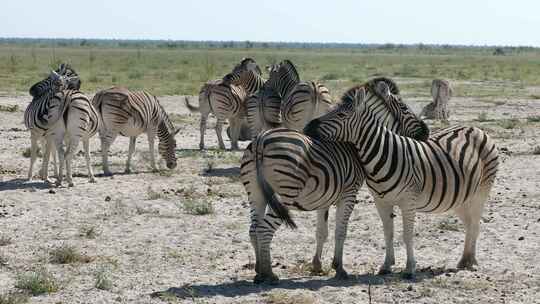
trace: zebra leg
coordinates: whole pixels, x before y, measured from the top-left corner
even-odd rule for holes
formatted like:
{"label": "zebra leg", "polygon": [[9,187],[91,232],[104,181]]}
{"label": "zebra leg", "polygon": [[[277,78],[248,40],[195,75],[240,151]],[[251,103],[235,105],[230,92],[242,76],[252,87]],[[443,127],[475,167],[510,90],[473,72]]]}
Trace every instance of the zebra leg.
{"label": "zebra leg", "polygon": [[118,135],[111,132],[108,132],[104,130],[100,130],[99,133],[101,145],[102,160],[102,164],[105,177],[106,176],[111,176],[112,174],[109,167],[108,159],[108,155],[109,149],[112,144]]}
{"label": "zebra leg", "polygon": [[136,138],[135,136],[131,136],[130,138],[128,154],[126,165],[126,168],[124,172],[128,174],[131,173],[131,164],[132,156],[135,150],[136,142]]}
{"label": "zebra leg", "polygon": [[89,138],[83,140],[83,145],[85,152],[85,157],[88,175],[89,181],[91,183],[95,183],[96,181],[95,177],[94,176],[92,168],[90,155]]}
{"label": "zebra leg", "polygon": [[467,207],[463,206],[458,207],[455,212],[465,226],[465,242],[463,254],[457,266],[460,269],[474,269],[473,265],[478,265],[476,258],[476,245],[479,234],[481,215],[483,211],[485,201],[487,200],[487,195],[485,196],[481,193],[477,195],[477,199],[473,201]]}
{"label": "zebra leg", "polygon": [[405,208],[401,208],[402,213],[403,227],[403,238],[406,248],[407,258],[405,271],[403,273],[403,277],[407,279],[413,279],[415,275],[416,261],[414,255],[414,245],[413,243],[415,218],[416,212],[413,208],[403,207]]}
{"label": "zebra leg", "polygon": [[395,259],[393,243],[394,233],[394,224],[393,220],[394,216],[393,211],[393,206],[383,203],[375,201],[376,206],[383,225],[386,252],[384,262],[379,271],[379,274],[382,275],[391,273],[391,268],[395,263]]}
{"label": "zebra leg", "polygon": [[250,216],[251,222],[249,231],[250,239],[252,245],[255,252],[255,270],[257,275],[259,272],[260,259],[258,247],[257,236],[257,229],[258,225],[264,218],[265,207],[264,200],[261,200],[262,196],[258,196],[253,193],[250,196]]}
{"label": "zebra leg", "polygon": [[31,154],[30,165],[28,175],[28,181],[32,181],[33,175],[33,167],[35,163],[37,156],[38,140],[35,135],[31,133],[31,145],[30,150]]}
{"label": "zebra leg", "polygon": [[56,151],[52,152],[52,147],[53,145],[50,140],[46,139],[44,143],[43,144],[43,156],[41,173],[40,174],[42,179],[47,182],[50,182],[48,178],[48,166],[50,158],[51,153],[53,153],[55,175],[58,176],[58,172],[56,164]]}
{"label": "zebra leg", "polygon": [[332,263],[332,267],[336,272],[335,278],[342,280],[348,279],[348,275],[343,266],[343,249],[345,240],[347,233],[348,222],[355,205],[355,198],[356,192],[351,195],[353,196],[347,198],[341,203],[337,205],[336,217],[335,240],[335,249],[334,258]]}
{"label": "zebra leg", "polygon": [[204,150],[205,149],[205,145],[204,140],[207,122],[208,117],[209,113],[205,113],[201,112],[200,125],[200,142],[199,146],[200,150]]}
{"label": "zebra leg", "polygon": [[156,132],[152,130],[148,130],[147,134],[148,140],[150,157],[151,167],[153,172],[157,172],[158,170],[156,166],[155,156],[154,145],[155,136]]}
{"label": "zebra leg", "polygon": [[241,127],[241,123],[240,119],[236,118],[233,118],[229,120],[230,124],[230,128],[231,138],[230,137],[231,143],[231,150],[237,150],[239,149],[238,142],[240,135]]}
{"label": "zebra leg", "polygon": [[59,170],[56,183],[57,186],[61,186],[63,178],[63,172],[65,161],[65,157],[64,144],[63,139],[64,138],[60,137],[55,138],[54,144],[55,144],[58,155],[59,166]]}
{"label": "zebra leg", "polygon": [[69,140],[67,151],[65,155],[66,169],[66,179],[68,183],[68,187],[73,187],[74,185],[72,175],[72,163],[74,155],[79,143],[80,138],[76,136],[72,136]]}
{"label": "zebra leg", "polygon": [[256,228],[258,255],[257,267],[258,271],[254,279],[254,283],[259,284],[259,283],[278,284],[279,278],[272,272],[270,246],[275,232],[283,222],[275,215],[272,210],[268,210],[263,220],[259,222]]}
{"label": "zebra leg", "polygon": [[322,273],[322,265],[321,260],[322,252],[324,245],[327,240],[328,236],[328,221],[329,209],[321,209],[317,211],[316,238],[317,243],[315,256],[313,257],[312,264],[313,269],[312,270],[312,274],[318,274]]}
{"label": "zebra leg", "polygon": [[224,143],[222,136],[222,127],[224,120],[219,118],[217,118],[215,129],[218,140],[218,144],[220,149],[224,150],[226,149]]}

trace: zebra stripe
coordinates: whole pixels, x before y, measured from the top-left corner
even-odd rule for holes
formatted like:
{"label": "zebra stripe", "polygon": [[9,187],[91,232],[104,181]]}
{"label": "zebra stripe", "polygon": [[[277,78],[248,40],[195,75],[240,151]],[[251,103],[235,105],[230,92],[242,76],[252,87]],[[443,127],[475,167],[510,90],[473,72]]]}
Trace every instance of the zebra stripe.
{"label": "zebra stripe", "polygon": [[479,128],[456,126],[441,130],[433,134],[425,141],[419,141],[397,135],[382,125],[374,117],[375,107],[369,105],[365,100],[378,100],[382,103],[388,103],[392,98],[388,86],[384,84],[377,86],[375,91],[369,86],[352,88],[350,95],[355,98],[344,98],[339,106],[329,113],[310,122],[305,129],[306,134],[324,140],[351,142],[355,144],[367,178],[367,184],[374,197],[377,208],[382,220],[385,233],[386,251],[385,261],[380,270],[381,274],[389,272],[395,261],[393,247],[393,208],[396,204],[401,209],[404,223],[404,236],[407,252],[406,276],[414,276],[416,263],[413,250],[413,237],[415,212],[439,213],[453,210],[465,225],[466,235],[463,256],[458,264],[458,268],[470,268],[477,263],[475,255],[481,215],[485,203],[494,182],[498,166],[497,149],[492,139]]}
{"label": "zebra stripe", "polygon": [[[28,176],[28,180],[31,180],[33,175],[33,167],[37,157],[38,141],[44,142],[42,169],[40,175],[42,179],[48,180],[48,163],[52,146],[47,138],[47,133],[57,125],[65,110],[65,105],[58,100],[53,98],[55,94],[65,89],[75,85],[78,80],[78,77],[74,70],[67,65],[61,64],[57,71],[51,71],[48,77],[36,83],[29,89],[29,93],[33,98],[31,102],[25,110],[24,117],[25,127],[31,131],[31,158]],[[55,173],[58,174],[55,163]]]}
{"label": "zebra stripe", "polygon": [[297,84],[283,100],[281,107],[283,126],[289,128],[301,131],[310,120],[327,112],[333,103],[332,99],[327,88],[323,84],[311,81],[309,82],[301,82]]}
{"label": "zebra stripe", "polygon": [[220,149],[226,149],[222,137],[222,126],[225,120],[229,119],[231,137],[231,149],[238,149],[238,142],[241,126],[245,123],[246,115],[246,97],[250,94],[254,93],[260,89],[264,83],[264,79],[260,75],[260,69],[252,58],[245,58],[236,66],[231,73],[225,75],[223,79],[219,80],[210,81],[203,85],[199,94],[199,107],[193,106],[186,99],[185,102],[188,109],[192,112],[201,112],[200,129],[200,142],[199,146],[202,151],[205,147],[204,138],[208,116],[211,112],[216,116],[217,120],[215,129],[217,134]]}
{"label": "zebra stripe", "polygon": [[[348,218],[354,207],[356,194],[364,181],[364,177],[354,144],[325,142],[308,137],[294,130],[279,128],[262,132],[247,148],[242,159],[241,170],[241,180],[246,190],[251,208],[250,238],[255,251],[257,261],[255,282],[272,281],[278,280],[270,268],[270,242],[275,232],[284,220],[289,226],[296,227],[288,212],[288,208],[299,210],[317,210],[317,228],[316,232],[317,246],[313,261],[314,271],[322,270],[320,261],[324,243],[328,234],[328,209],[332,204],[337,204],[336,227],[336,242],[333,265],[338,278],[347,278],[347,272],[343,269],[342,260],[343,246],[346,234]],[[398,119],[402,121],[419,120],[411,111],[403,111],[409,107],[405,106],[383,107],[375,114],[377,119],[394,130],[402,134],[426,137],[424,133],[429,131],[423,123],[396,123]],[[272,208],[265,211],[267,203]],[[402,99],[396,99],[395,103],[400,103]]]}
{"label": "zebra stripe", "polygon": [[[59,160],[59,172],[57,181],[57,185],[62,185],[64,160],[66,167],[66,179],[70,187],[73,186],[72,173],[72,159],[81,140],[85,151],[85,157],[89,181],[94,183],[95,181],[91,165],[89,145],[89,140],[98,130],[100,123],[98,114],[87,96],[77,90],[65,90],[52,97],[60,103],[64,104],[66,109],[63,117],[57,127],[53,128],[48,136],[52,137],[56,146]],[[64,152],[64,142],[67,143],[67,148]]]}
{"label": "zebra stripe", "polygon": [[166,112],[156,97],[144,91],[129,91],[128,89],[119,87],[115,87],[98,92],[93,98],[92,103],[97,110],[102,120],[101,127],[99,131],[101,145],[104,175],[112,175],[108,163],[108,150],[118,135],[130,137],[130,141],[125,173],[131,173],[131,161],[132,155],[135,150],[136,137],[145,132],[148,138],[151,166],[155,172],[157,169],[154,154],[154,140],[157,135],[159,141],[158,148],[158,152],[165,161],[168,169],[174,169],[177,165],[175,152],[176,146],[176,142],[174,137],[178,131],[176,131]]}

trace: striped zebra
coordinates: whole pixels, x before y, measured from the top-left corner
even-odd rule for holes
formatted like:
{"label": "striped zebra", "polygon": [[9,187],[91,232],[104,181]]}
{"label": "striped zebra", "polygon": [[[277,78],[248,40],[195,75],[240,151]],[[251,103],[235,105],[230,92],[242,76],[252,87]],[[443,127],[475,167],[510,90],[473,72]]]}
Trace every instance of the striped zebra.
{"label": "striped zebra", "polygon": [[[336,278],[347,278],[347,273],[343,267],[342,258],[344,242],[346,236],[348,219],[354,207],[356,195],[364,180],[364,175],[354,145],[347,143],[335,143],[320,141],[304,135],[297,131],[283,128],[264,131],[247,147],[242,160],[241,169],[241,180],[247,193],[251,208],[251,225],[249,231],[251,242],[254,248],[256,257],[256,283],[266,282],[275,283],[278,279],[271,269],[270,244],[275,232],[284,220],[291,228],[296,226],[288,214],[287,208],[304,211],[317,210],[316,251],[313,260],[313,268],[316,273],[321,271],[321,258],[323,247],[328,235],[328,210],[331,205],[337,205],[335,239],[336,243],[332,266],[336,271]],[[427,126],[414,115],[398,98],[391,104],[377,104],[376,118],[393,130],[421,140],[426,139],[429,133]],[[390,80],[379,78],[373,82]]]}
{"label": "striped zebra", "polygon": [[292,62],[288,60],[283,60],[279,65],[278,77],[275,78],[275,82],[272,86],[279,94],[282,100],[280,109],[282,124],[285,127],[301,131],[303,128],[312,118],[317,117],[327,112],[332,104],[332,100],[328,90],[325,86],[320,83],[312,81],[300,81],[297,70]]}
{"label": "striped zebra", "polygon": [[[40,177],[48,182],[48,163],[52,147],[51,142],[46,138],[51,129],[55,128],[65,109],[63,104],[58,99],[54,99],[55,94],[67,88],[75,88],[81,84],[75,71],[65,64],[61,64],[59,68],[55,71],[51,71],[48,77],[36,83],[29,89],[29,93],[33,98],[31,102],[25,110],[24,118],[25,126],[31,133],[31,157],[30,166],[28,174],[28,180],[31,180],[33,175],[33,167],[37,156],[38,142],[43,142],[43,159]],[[58,175],[55,161],[55,174]],[[53,154],[54,158],[57,155]]]}
{"label": "striped zebra", "polygon": [[[61,186],[63,179],[63,167],[65,162],[66,170],[66,179],[68,186],[73,187],[72,170],[72,160],[80,141],[82,141],[85,154],[85,158],[89,181],[95,183],[95,178],[92,169],[90,157],[89,139],[97,133],[100,124],[100,120],[97,111],[92,105],[89,98],[79,91],[70,89],[64,90],[56,94],[53,99],[64,105],[64,112],[57,126],[51,130],[49,135],[53,140],[57,150],[59,161],[59,172],[56,184]],[[66,143],[67,147],[64,151],[64,143]]]}
{"label": "striped zebra", "polygon": [[453,210],[464,224],[466,236],[463,254],[457,268],[472,268],[476,263],[476,245],[482,211],[495,179],[498,166],[497,149],[492,139],[479,128],[457,126],[441,130],[431,135],[429,139],[423,142],[397,135],[383,126],[375,118],[377,108],[368,105],[378,101],[387,103],[393,98],[387,85],[380,83],[374,88],[358,87],[352,89],[334,110],[310,122],[304,130],[307,135],[323,140],[355,143],[367,180],[367,184],[374,198],[377,209],[383,224],[386,247],[386,256],[379,273],[388,273],[395,263],[393,243],[393,210],[396,205],[401,209],[403,221],[403,236],[407,254],[407,259],[404,277],[414,277],[416,264],[413,249],[413,232],[416,212],[439,213]]}
{"label": "striped zebra", "polygon": [[158,151],[162,158],[165,159],[167,168],[172,169],[176,168],[177,162],[175,153],[176,143],[174,136],[180,131],[175,129],[166,112],[156,97],[144,91],[130,91],[119,86],[97,92],[93,99],[92,103],[98,112],[102,122],[99,132],[101,142],[102,162],[104,174],[108,176],[112,174],[109,168],[108,159],[108,152],[111,145],[119,134],[130,138],[128,154],[126,165],[125,173],[131,173],[131,159],[135,149],[136,139],[142,132],[146,133],[148,140],[151,166],[154,171],[157,171],[154,154],[154,140],[157,135],[159,140]]}
{"label": "striped zebra", "polygon": [[201,112],[200,129],[200,142],[199,146],[202,151],[205,147],[204,138],[208,116],[211,112],[216,116],[217,120],[215,129],[218,139],[219,149],[226,149],[222,137],[222,125],[228,118],[231,129],[231,149],[238,149],[238,140],[242,123],[245,119],[246,113],[245,100],[248,95],[254,93],[260,89],[264,83],[264,79],[261,76],[261,71],[253,59],[249,58],[245,58],[234,68],[232,72],[226,75],[220,80],[215,80],[207,82],[202,88],[199,94],[199,107],[193,106],[185,99],[187,108],[192,112]]}

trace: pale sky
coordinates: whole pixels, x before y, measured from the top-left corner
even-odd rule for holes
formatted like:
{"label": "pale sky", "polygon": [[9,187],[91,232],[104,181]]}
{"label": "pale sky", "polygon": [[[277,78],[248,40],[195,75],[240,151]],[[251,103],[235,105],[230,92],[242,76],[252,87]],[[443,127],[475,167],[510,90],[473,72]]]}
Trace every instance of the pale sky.
{"label": "pale sky", "polygon": [[193,0],[81,0],[2,0],[0,7],[0,37],[79,38],[205,40],[331,42],[370,43],[403,43],[497,45],[513,45],[540,46],[540,0],[490,0],[449,0],[445,1],[411,0],[366,1],[358,0],[319,0],[305,1],[283,0],[231,0],[225,1]]}

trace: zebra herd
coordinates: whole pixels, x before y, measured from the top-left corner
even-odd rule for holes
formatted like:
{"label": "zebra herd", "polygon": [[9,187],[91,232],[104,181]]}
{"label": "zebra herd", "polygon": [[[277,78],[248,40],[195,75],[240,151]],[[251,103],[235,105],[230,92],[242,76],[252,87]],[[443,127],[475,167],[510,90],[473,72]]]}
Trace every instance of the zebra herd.
{"label": "zebra herd", "polygon": [[[248,195],[251,221],[249,235],[256,259],[254,282],[275,284],[279,280],[272,270],[270,247],[273,236],[282,223],[292,228],[297,227],[288,210],[317,211],[316,244],[313,265],[314,272],[322,271],[321,256],[328,234],[328,213],[331,206],[336,205],[335,249],[332,265],[339,280],[348,278],[342,259],[349,218],[355,206],[357,193],[365,182],[372,195],[383,226],[386,252],[384,261],[379,270],[380,275],[391,272],[394,264],[394,206],[400,207],[403,223],[403,238],[408,256],[403,276],[410,278],[415,275],[416,261],[413,248],[414,225],[416,212],[435,213],[453,211],[465,225],[465,246],[457,268],[472,268],[476,263],[476,246],[482,212],[495,179],[498,166],[497,149],[492,139],[479,128],[455,126],[433,132],[403,101],[397,83],[385,77],[374,78],[345,92],[338,103],[334,103],[328,90],[323,84],[313,81],[302,81],[294,64],[288,60],[266,67],[270,77],[265,80],[257,63],[251,58],[245,58],[222,78],[206,82],[200,90],[198,107],[185,102],[189,110],[200,112],[200,150],[205,148],[204,135],[209,114],[213,113],[217,117],[216,131],[220,148],[225,148],[221,133],[224,121],[229,120],[231,148],[236,150],[245,128],[251,141],[244,152],[240,167],[240,179]],[[107,156],[110,145],[119,134],[131,137],[125,172],[129,172],[136,137],[145,131],[150,147],[152,169],[156,169],[153,146],[155,136],[159,139],[158,151],[171,170],[176,167],[176,130],[157,98],[146,92],[131,92],[123,88],[112,88],[98,92],[91,102],[79,90],[81,82],[74,70],[66,64],[29,89],[33,99],[25,113],[25,125],[31,130],[32,150],[29,178],[31,178],[38,141],[44,142],[45,154],[41,175],[47,180],[47,164],[52,146],[56,147],[60,165],[57,183],[61,183],[63,166],[66,161],[68,183],[72,185],[70,161],[79,141],[83,141],[90,180],[95,181],[89,161],[88,139],[99,131],[104,173],[110,175]]]}

